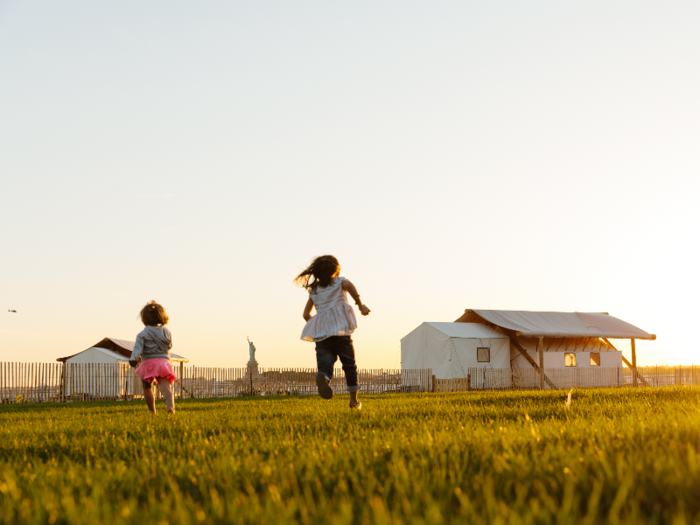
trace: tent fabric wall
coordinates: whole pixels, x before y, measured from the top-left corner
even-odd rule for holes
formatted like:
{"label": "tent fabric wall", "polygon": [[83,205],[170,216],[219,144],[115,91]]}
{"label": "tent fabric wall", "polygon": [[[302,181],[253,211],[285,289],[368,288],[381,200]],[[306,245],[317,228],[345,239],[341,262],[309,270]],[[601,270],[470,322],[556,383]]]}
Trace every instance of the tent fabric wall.
{"label": "tent fabric wall", "polygon": [[450,354],[447,342],[447,337],[439,338],[439,332],[426,323],[424,323],[406,336],[401,341],[401,364],[403,369],[425,369],[432,368],[434,376],[442,378],[449,377],[450,363]]}
{"label": "tent fabric wall", "polygon": [[[622,367],[621,352],[608,342],[597,338],[543,338],[544,347],[544,368],[565,368],[565,353],[576,353],[577,368],[590,366],[590,356],[591,352],[600,353],[601,367]],[[539,362],[539,355],[536,338],[517,338],[518,343],[526,350],[528,354],[535,362]],[[511,346],[511,364],[513,368],[527,368],[532,367],[516,348]]]}
{"label": "tent fabric wall", "polygon": [[[402,369],[424,369],[431,368],[436,378],[449,379],[466,377],[469,368],[510,368],[510,341],[508,337],[494,329],[482,324],[460,323],[423,323],[401,340]],[[477,357],[477,347],[490,347],[490,362],[478,362]]]}
{"label": "tent fabric wall", "polygon": [[[605,352],[600,352],[600,368],[622,367],[622,353],[619,351],[609,351]],[[561,352],[544,352],[544,369],[563,368],[567,368],[565,365],[565,353]],[[515,369],[520,368],[531,368],[530,363],[516,350],[512,350],[511,357],[511,367]],[[590,356],[591,352],[575,352],[577,365],[576,368],[583,368],[590,367]],[[539,354],[535,351],[528,351],[528,355],[537,363],[539,362]]]}

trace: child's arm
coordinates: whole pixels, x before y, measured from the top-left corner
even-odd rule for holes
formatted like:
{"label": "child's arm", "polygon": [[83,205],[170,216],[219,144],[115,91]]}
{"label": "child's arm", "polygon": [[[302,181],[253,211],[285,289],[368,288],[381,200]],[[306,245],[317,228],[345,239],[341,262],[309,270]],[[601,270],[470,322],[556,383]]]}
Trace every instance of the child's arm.
{"label": "child's arm", "polygon": [[130,366],[135,367],[138,363],[138,359],[143,349],[143,336],[139,333],[136,338],[136,342],[135,342],[133,351],[129,361]]}
{"label": "child's arm", "polygon": [[313,302],[311,298],[309,298],[304,309],[303,316],[303,317],[305,321],[309,321],[311,318],[311,312],[313,308]]}
{"label": "child's arm", "polygon": [[371,310],[367,306],[363,304],[357,291],[354,285],[347,279],[342,282],[342,289],[349,293],[363,316],[367,316]]}

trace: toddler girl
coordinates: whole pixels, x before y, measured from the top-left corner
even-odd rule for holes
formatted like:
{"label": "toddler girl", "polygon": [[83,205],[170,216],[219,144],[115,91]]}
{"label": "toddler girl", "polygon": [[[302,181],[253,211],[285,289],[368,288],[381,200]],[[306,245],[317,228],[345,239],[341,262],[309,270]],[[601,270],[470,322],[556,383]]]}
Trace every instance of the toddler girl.
{"label": "toddler girl", "polygon": [[[309,297],[302,316],[307,321],[300,339],[315,342],[318,370],[316,378],[319,393],[323,399],[332,399],[333,393],[329,383],[333,375],[333,367],[338,357],[346,376],[347,388],[350,394],[350,408],[362,408],[357,398],[359,388],[353,343],[351,336],[357,325],[353,310],[347,301],[346,292],[352,296],[362,315],[367,316],[371,310],[362,303],[355,287],[349,280],[339,276],[340,264],[334,256],[326,255],[316,258],[307,269],[298,275],[294,282],[309,291]],[[314,306],[318,315],[310,316]]]}
{"label": "toddler girl", "polygon": [[154,396],[151,387],[155,378],[168,408],[168,413],[174,413],[174,398],[170,387],[176,378],[170,363],[170,350],[172,346],[172,336],[169,330],[165,327],[169,319],[163,307],[154,301],[152,301],[143,307],[140,313],[140,317],[145,327],[137,336],[133,351],[130,360],[130,366],[136,367],[140,355],[141,363],[135,371],[142,381],[145,399],[149,410],[152,414],[156,413]]}

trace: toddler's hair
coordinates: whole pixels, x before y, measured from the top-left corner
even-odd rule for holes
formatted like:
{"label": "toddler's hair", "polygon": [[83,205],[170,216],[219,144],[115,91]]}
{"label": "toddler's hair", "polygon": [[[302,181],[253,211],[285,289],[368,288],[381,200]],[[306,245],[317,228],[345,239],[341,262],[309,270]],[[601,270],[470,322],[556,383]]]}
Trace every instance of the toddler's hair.
{"label": "toddler's hair", "polygon": [[309,266],[295,278],[294,283],[308,290],[315,292],[318,286],[325,287],[331,284],[332,278],[341,266],[335,256],[329,255],[324,255],[315,258]]}
{"label": "toddler's hair", "polygon": [[151,301],[142,308],[140,315],[141,320],[145,326],[150,326],[165,325],[168,323],[169,319],[163,306],[153,301]]}

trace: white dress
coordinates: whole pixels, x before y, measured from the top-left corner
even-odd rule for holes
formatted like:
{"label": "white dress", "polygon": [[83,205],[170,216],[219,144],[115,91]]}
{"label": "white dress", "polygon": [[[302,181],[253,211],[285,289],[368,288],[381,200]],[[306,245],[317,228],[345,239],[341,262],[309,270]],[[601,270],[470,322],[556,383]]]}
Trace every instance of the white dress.
{"label": "white dress", "polygon": [[317,313],[306,323],[301,336],[301,340],[314,342],[323,340],[333,336],[344,336],[351,335],[357,326],[355,315],[353,309],[347,300],[346,292],[342,288],[342,282],[346,279],[343,277],[335,277],[328,287],[317,287],[316,292],[310,292],[309,296],[312,300]]}

